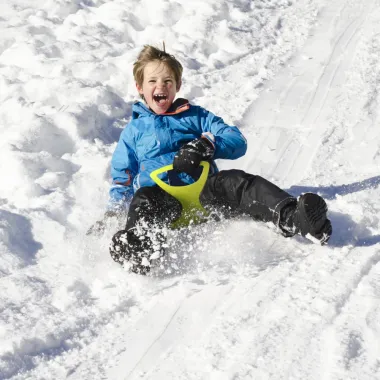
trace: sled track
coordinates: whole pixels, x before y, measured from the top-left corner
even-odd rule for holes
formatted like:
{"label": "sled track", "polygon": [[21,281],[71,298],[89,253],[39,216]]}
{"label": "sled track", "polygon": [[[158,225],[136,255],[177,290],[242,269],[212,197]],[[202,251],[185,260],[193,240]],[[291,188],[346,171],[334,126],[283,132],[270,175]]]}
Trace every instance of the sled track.
{"label": "sled track", "polygon": [[[321,22],[314,34],[297,56],[290,62],[289,66],[264,88],[258,100],[245,115],[243,125],[249,125],[256,130],[255,134],[248,135],[248,141],[249,147],[256,152],[251,156],[256,158],[247,162],[243,160],[244,169],[250,171],[261,170],[263,175],[279,182],[286,180],[293,184],[300,180],[306,173],[322,141],[324,135],[328,130],[331,111],[329,99],[334,99],[339,93],[346,69],[350,66],[360,35],[360,30],[371,11],[371,3],[365,9],[358,4],[355,13],[345,5],[340,9],[336,6],[335,11],[328,14]],[[314,83],[315,73],[319,72],[319,79]],[[336,39],[336,30],[340,30]],[[334,41],[331,47],[330,41]]]}

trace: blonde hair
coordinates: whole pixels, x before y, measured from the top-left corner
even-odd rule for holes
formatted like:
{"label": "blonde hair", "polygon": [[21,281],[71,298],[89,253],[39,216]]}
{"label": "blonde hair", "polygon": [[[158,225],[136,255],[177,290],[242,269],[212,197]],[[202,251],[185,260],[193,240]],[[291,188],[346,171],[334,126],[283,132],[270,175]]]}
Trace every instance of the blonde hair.
{"label": "blonde hair", "polygon": [[168,54],[165,50],[165,45],[163,42],[163,50],[150,45],[144,45],[144,47],[139,54],[137,60],[133,65],[133,72],[134,78],[136,82],[139,86],[142,86],[144,78],[144,69],[147,64],[153,61],[158,61],[164,63],[173,72],[175,80],[176,80],[177,86],[181,83],[183,68],[180,62],[172,55]]}

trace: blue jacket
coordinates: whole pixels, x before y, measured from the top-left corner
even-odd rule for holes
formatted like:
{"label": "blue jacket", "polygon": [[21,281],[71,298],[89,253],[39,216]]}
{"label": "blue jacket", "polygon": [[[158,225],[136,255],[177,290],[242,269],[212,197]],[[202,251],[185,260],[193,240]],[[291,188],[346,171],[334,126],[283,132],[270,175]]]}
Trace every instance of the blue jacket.
{"label": "blue jacket", "polygon": [[[113,181],[110,192],[109,210],[116,210],[122,207],[128,207],[135,191],[140,187],[156,185],[149,176],[151,172],[164,166],[172,164],[175,154],[183,144],[211,133],[214,137],[215,153],[213,159],[236,159],[246,154],[247,144],[246,140],[237,127],[229,126],[220,118],[200,106],[190,105],[186,99],[177,99],[166,114],[158,115],[153,112],[143,103],[137,102],[133,105],[132,120],[123,130],[112,158],[111,167],[111,173]],[[191,177],[181,173],[181,180],[187,183],[191,183]],[[210,175],[218,171],[214,161],[211,166]],[[167,176],[163,175],[162,179],[167,182]]]}

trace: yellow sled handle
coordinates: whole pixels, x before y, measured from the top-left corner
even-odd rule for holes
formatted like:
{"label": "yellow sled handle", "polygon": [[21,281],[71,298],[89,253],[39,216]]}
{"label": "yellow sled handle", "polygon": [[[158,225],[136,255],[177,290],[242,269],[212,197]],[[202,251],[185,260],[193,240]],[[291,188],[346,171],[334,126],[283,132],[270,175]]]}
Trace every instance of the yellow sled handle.
{"label": "yellow sled handle", "polygon": [[203,160],[200,164],[203,168],[202,174],[198,180],[192,184],[181,186],[170,186],[159,178],[158,175],[173,170],[173,165],[168,165],[151,172],[150,176],[157,185],[165,191],[177,199],[182,204],[182,212],[180,218],[172,223],[171,227],[175,229],[185,227],[187,227],[191,222],[196,224],[204,222],[209,213],[204,209],[199,200],[200,194],[203,189],[208,177],[210,166],[209,162]]}

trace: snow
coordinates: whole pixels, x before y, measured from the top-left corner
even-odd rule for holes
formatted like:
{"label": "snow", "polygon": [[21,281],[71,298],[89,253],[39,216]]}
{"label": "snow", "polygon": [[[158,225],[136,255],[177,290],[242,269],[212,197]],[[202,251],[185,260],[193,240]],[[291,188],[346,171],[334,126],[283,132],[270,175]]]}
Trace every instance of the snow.
{"label": "snow", "polygon": [[[288,379],[371,380],[380,378],[380,208],[379,47],[380,0],[262,0],[254,1],[116,0],[9,0],[0,4],[0,351],[0,379],[68,379],[72,380],[115,379]],[[328,245],[322,247],[300,237],[285,240],[273,227],[244,219],[191,227],[188,233],[169,232],[172,237],[166,262],[148,277],[132,275],[110,260],[107,246],[118,225],[110,223],[102,237],[86,237],[86,230],[103,215],[108,195],[110,158],[122,129],[131,117],[131,106],[138,97],[132,75],[132,64],[143,45],[163,43],[184,65],[184,83],[179,95],[205,107],[241,128],[248,140],[248,154],[237,161],[220,161],[220,168],[238,168],[264,176],[296,196],[311,190],[325,196],[335,231]]]}

